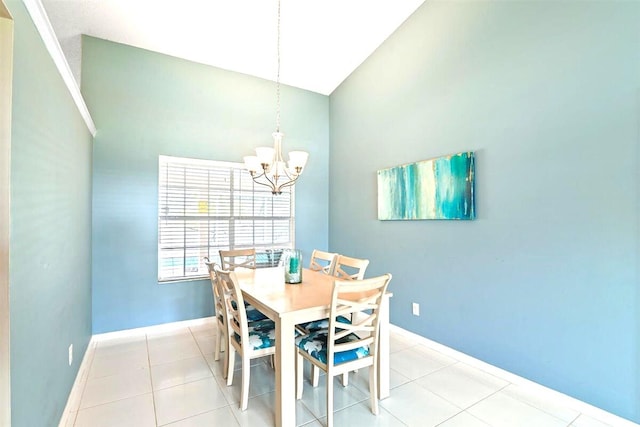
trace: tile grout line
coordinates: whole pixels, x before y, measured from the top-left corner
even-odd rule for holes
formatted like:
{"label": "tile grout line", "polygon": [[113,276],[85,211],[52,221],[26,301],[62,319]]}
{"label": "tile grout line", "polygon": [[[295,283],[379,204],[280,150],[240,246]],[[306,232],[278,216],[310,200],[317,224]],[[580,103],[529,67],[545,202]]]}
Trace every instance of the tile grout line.
{"label": "tile grout line", "polygon": [[153,379],[151,371],[151,366],[149,346],[148,338],[148,334],[145,332],[145,346],[147,353],[147,361],[148,365],[151,388],[152,401],[154,414],[154,418],[156,427],[159,425],[158,420],[156,400]]}
{"label": "tile grout line", "polygon": [[568,427],[569,427],[573,426],[576,420],[581,417],[582,413],[579,413],[568,425]]}
{"label": "tile grout line", "polygon": [[[532,403],[526,400],[524,400],[514,396],[506,395],[509,397],[519,402],[529,406],[548,415],[561,421],[566,423],[566,421],[561,419],[555,415],[542,408],[538,407]],[[562,404],[562,408],[568,408],[573,410],[579,414],[572,420],[567,426],[571,425],[582,413],[582,412],[566,406]],[[511,385],[517,386],[516,384],[510,383],[498,391],[502,391],[506,388]],[[608,426],[610,425],[600,420],[596,420]]]}
{"label": "tile grout line", "polygon": [[[208,362],[205,355],[203,350],[190,327],[189,329],[203,358],[204,358],[208,368],[212,375],[212,377],[219,388],[221,387],[216,378],[215,371],[214,373],[212,366]],[[206,412],[210,412],[224,408],[229,408],[229,411],[238,426],[242,425],[231,407],[233,405],[233,401],[231,403],[221,388],[222,395],[227,403],[227,405],[223,407],[214,409]],[[216,341],[214,345],[216,347],[219,343],[217,342],[218,338],[217,333],[214,337]],[[220,326],[214,324],[216,329]],[[225,348],[225,353],[229,351]],[[226,357],[226,353],[224,356]],[[221,361],[217,361],[218,363]],[[215,353],[215,347],[214,350]],[[223,369],[224,372],[224,366]]]}
{"label": "tile grout line", "polygon": [[614,425],[629,426],[640,426],[632,421],[631,421],[563,393],[540,384],[483,361],[465,353],[439,343],[390,323],[391,330],[404,338],[409,338],[417,341],[426,347],[450,357],[456,358],[468,365],[479,369],[485,372],[509,382],[517,386],[543,394],[548,398],[561,402],[560,406],[580,413],[583,415],[591,417],[608,426]]}

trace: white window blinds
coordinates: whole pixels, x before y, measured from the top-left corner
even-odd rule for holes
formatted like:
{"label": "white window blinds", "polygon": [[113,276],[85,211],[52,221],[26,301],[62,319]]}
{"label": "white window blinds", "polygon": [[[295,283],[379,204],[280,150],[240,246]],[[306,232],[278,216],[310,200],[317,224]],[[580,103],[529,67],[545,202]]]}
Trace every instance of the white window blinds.
{"label": "white window blinds", "polygon": [[219,263],[218,250],[226,249],[256,248],[258,265],[271,264],[278,257],[281,248],[293,247],[294,213],[294,189],[286,188],[281,195],[274,196],[266,187],[255,184],[241,163],[210,161],[164,156],[159,157],[159,187],[158,220],[159,227],[158,262],[158,277],[160,281],[175,280],[205,276],[209,274],[202,258],[207,257],[212,261]]}

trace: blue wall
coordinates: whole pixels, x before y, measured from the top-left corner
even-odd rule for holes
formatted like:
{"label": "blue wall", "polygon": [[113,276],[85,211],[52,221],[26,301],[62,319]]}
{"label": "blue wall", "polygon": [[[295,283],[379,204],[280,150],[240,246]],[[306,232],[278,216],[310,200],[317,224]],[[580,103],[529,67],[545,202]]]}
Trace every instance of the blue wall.
{"label": "blue wall", "polygon": [[[639,223],[640,2],[508,2],[502,1],[458,2],[428,1],[330,96],[331,145],[330,250],[371,258],[368,275],[393,272],[391,322],[500,367],[635,421],[640,421],[640,299],[638,295]],[[476,221],[382,221],[376,220],[376,170],[466,150],[476,151]],[[411,302],[421,303],[421,317],[411,316]]]}
{"label": "blue wall", "polygon": [[[93,160],[93,333],[99,333],[208,316],[214,312],[210,284],[204,280],[157,284],[157,227],[158,155],[168,155],[238,162],[260,145],[273,145],[271,135],[275,126],[275,84],[268,81],[86,36],[83,41],[82,91],[97,126]],[[300,149],[310,151],[310,159],[305,172],[296,187],[296,246],[304,250],[307,260],[312,248],[328,248],[328,211],[329,97],[290,87],[282,86],[282,129],[285,134],[284,152]]]}
{"label": "blue wall", "polygon": [[[6,3],[14,19],[15,39],[14,52],[11,165],[10,303],[12,427],[56,426],[59,422],[91,335],[91,168],[92,138],[56,68],[21,1],[11,0]],[[68,347],[74,345],[74,363],[68,366]]]}

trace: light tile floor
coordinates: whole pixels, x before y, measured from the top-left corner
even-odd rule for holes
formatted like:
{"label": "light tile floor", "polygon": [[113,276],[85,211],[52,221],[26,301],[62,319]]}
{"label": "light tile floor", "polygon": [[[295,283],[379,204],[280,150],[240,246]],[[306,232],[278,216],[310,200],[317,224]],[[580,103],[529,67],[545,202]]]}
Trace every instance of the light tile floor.
{"label": "light tile floor", "polygon": [[[67,427],[168,426],[177,427],[224,426],[271,426],[275,423],[273,407],[275,384],[273,371],[267,358],[254,360],[251,369],[250,399],[247,412],[238,410],[241,377],[239,369],[234,372],[233,386],[227,387],[222,377],[222,360],[214,362],[213,354],[216,337],[214,321],[161,333],[132,332],[131,336],[98,340],[87,370],[86,381],[78,383],[81,389],[72,391]],[[334,418],[336,426],[377,426],[508,427],[545,426],[602,427],[609,425],[532,393],[523,388],[410,340],[406,336],[391,333],[391,396],[381,401],[379,416],[371,415],[368,398],[368,373],[366,369],[350,375],[350,384],[344,389],[337,378],[335,383]],[[315,389],[305,380],[304,398],[297,402],[297,424],[312,427],[326,425],[325,381],[323,376]]]}

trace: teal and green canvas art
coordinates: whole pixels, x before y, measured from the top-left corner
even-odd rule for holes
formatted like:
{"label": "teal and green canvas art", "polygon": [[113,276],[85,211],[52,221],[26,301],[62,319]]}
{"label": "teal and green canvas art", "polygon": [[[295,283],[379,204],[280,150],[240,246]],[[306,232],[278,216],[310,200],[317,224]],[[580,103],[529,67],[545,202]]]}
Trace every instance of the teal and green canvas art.
{"label": "teal and green canvas art", "polygon": [[474,152],[464,152],[451,155],[381,170],[377,172],[378,190],[378,220],[385,220],[455,219],[460,220],[471,220],[475,218],[474,183]]}

